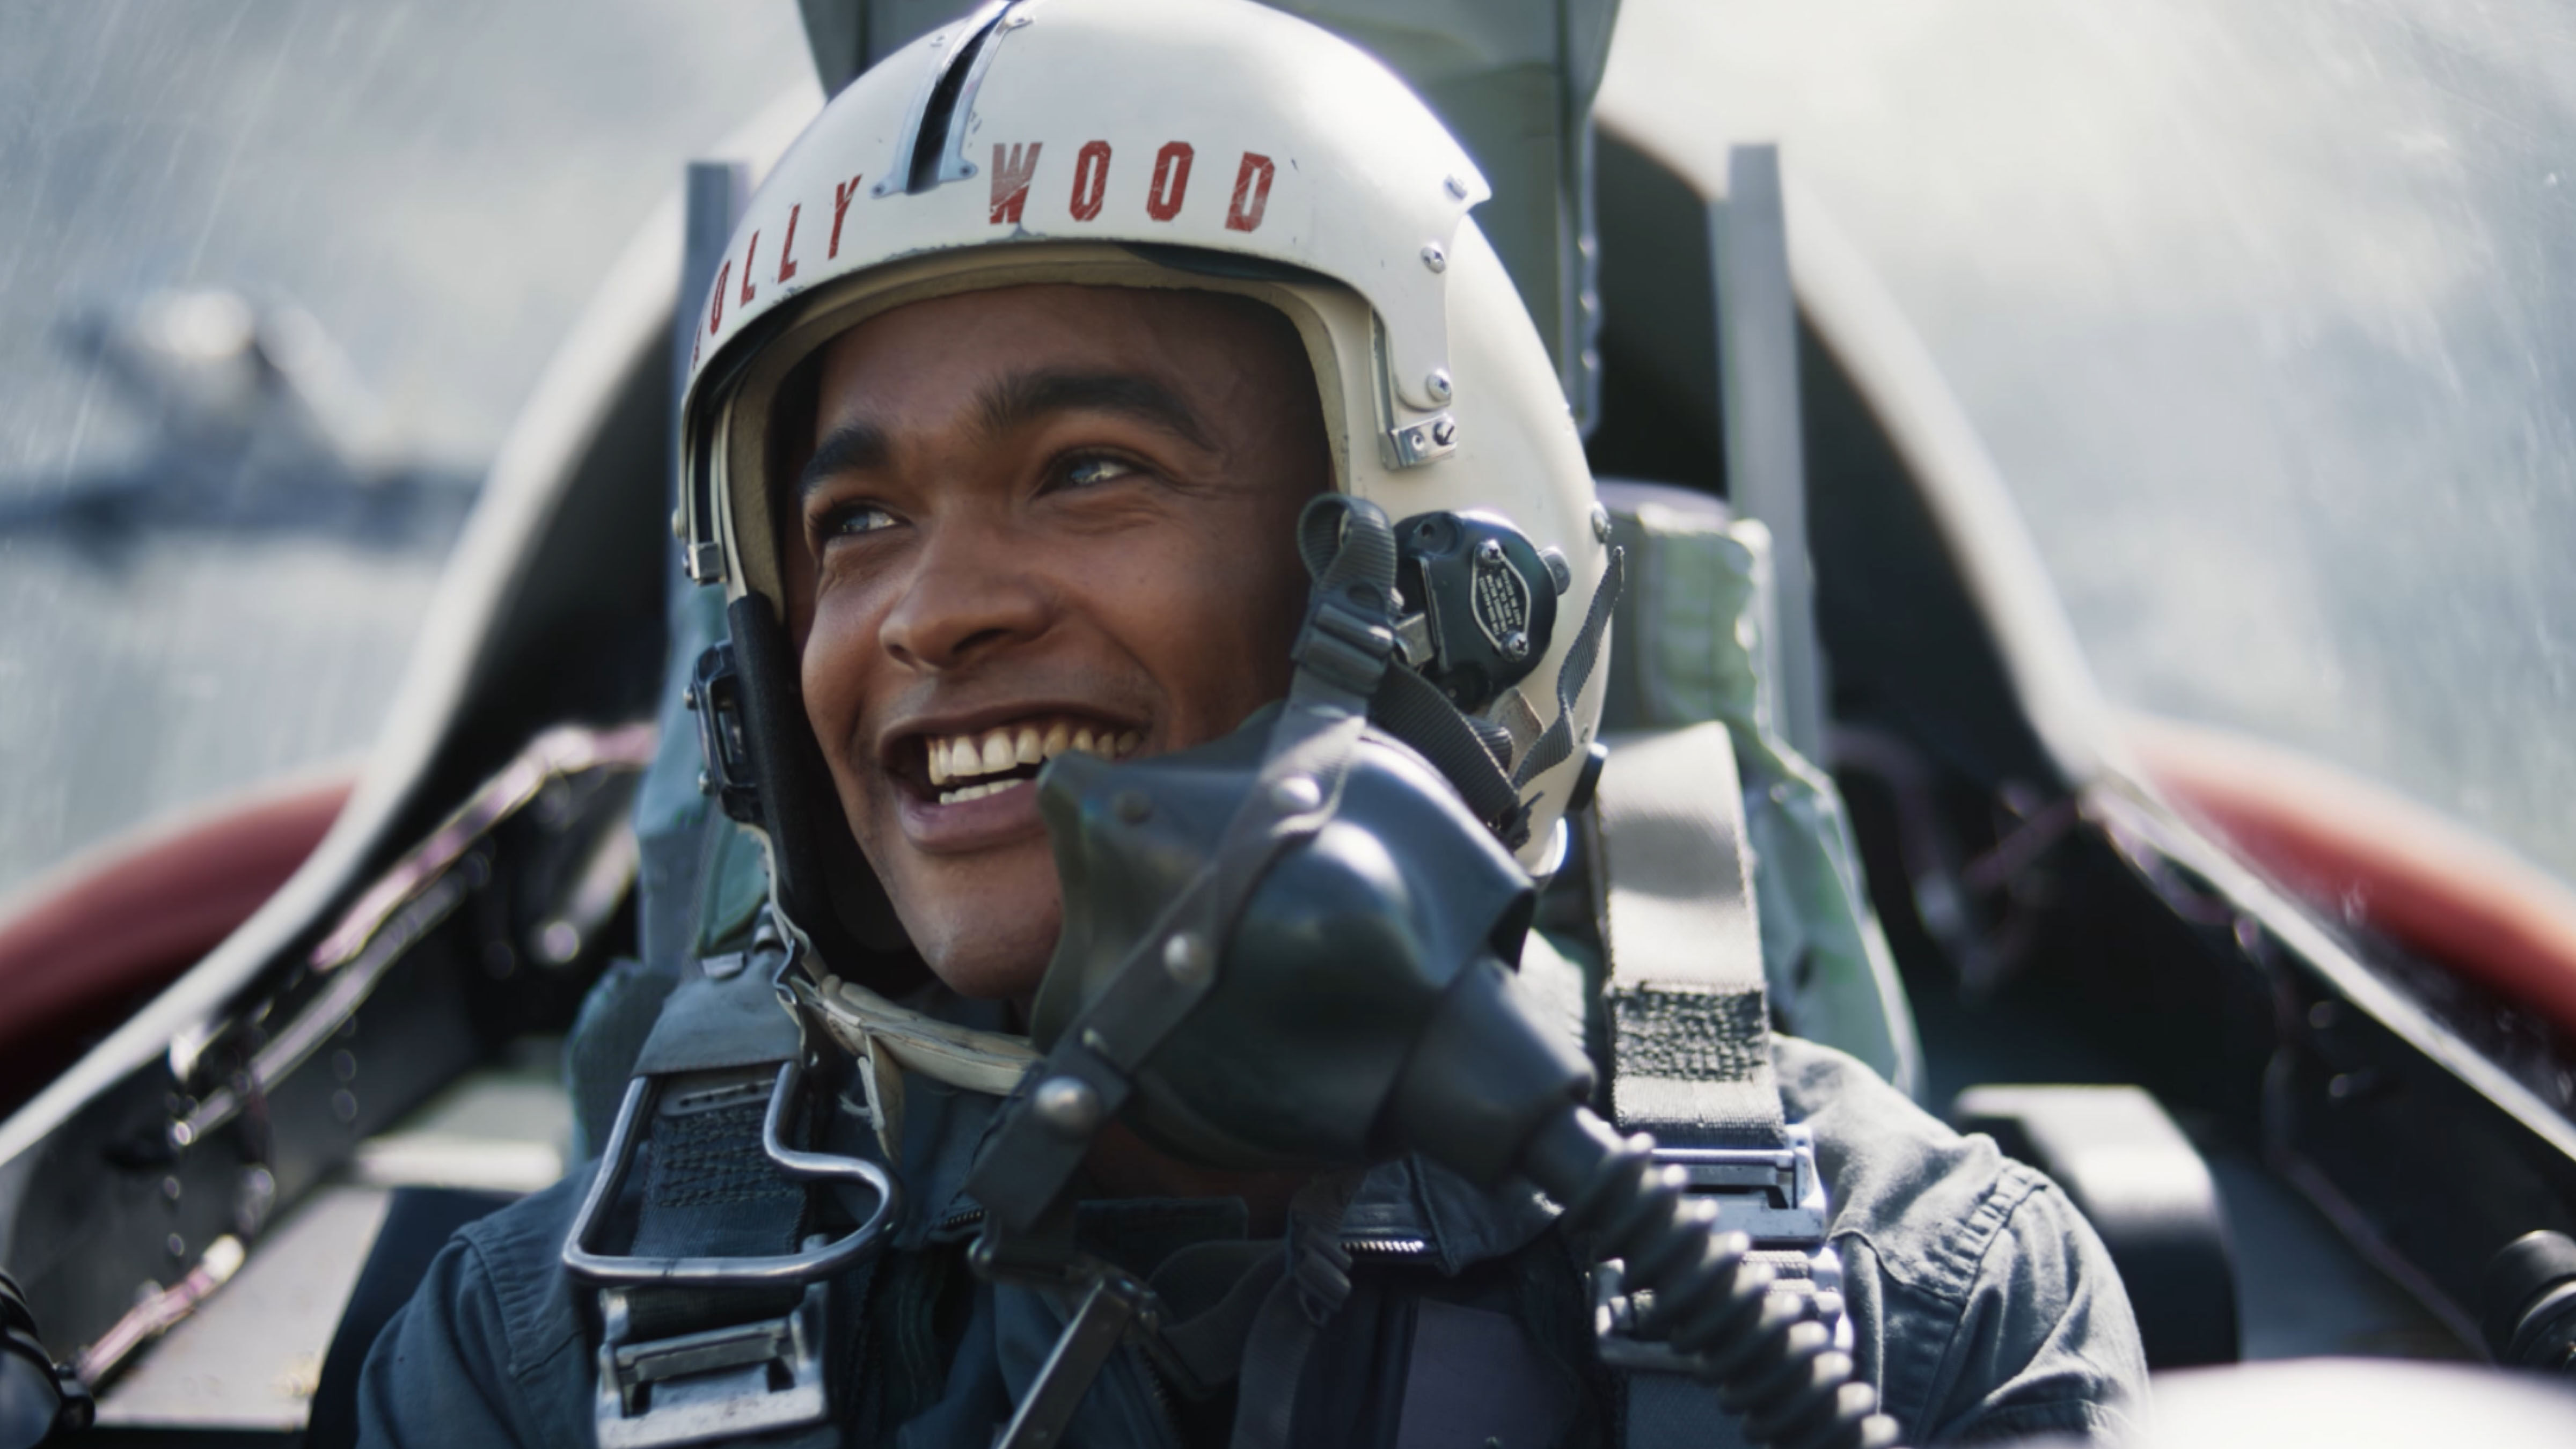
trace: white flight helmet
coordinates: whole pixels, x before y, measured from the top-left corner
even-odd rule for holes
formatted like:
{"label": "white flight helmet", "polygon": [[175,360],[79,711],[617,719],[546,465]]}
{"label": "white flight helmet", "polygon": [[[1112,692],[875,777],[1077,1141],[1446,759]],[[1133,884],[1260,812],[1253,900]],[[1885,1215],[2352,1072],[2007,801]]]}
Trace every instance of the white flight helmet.
{"label": "white flight helmet", "polygon": [[1520,787],[1531,811],[1523,864],[1544,871],[1599,715],[1602,670],[1578,667],[1571,707],[1559,702],[1560,669],[1602,584],[1610,551],[1581,444],[1547,353],[1503,267],[1467,213],[1490,193],[1472,162],[1424,104],[1374,58],[1320,28],[1245,0],[1009,0],[919,39],[858,78],[828,105],[759,187],[700,306],[683,418],[685,543],[692,578],[781,605],[769,438],[771,405],[791,371],[852,325],[910,301],[1036,281],[1197,289],[1246,295],[1279,309],[1303,336],[1321,396],[1337,487],[1400,518],[1441,509],[1499,514],[1562,562],[1556,629],[1534,671],[1487,710],[1525,752],[1536,733],[1566,715],[1573,748]]}

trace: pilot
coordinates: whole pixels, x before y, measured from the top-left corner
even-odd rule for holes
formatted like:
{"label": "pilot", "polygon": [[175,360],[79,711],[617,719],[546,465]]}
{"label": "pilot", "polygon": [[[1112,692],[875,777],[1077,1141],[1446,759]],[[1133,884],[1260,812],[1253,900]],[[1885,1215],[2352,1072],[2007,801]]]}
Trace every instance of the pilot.
{"label": "pilot", "polygon": [[[664,1012],[638,1079],[726,1036],[714,995],[781,962],[804,1040],[841,1063],[823,1131],[903,1184],[887,1248],[814,1287],[755,1295],[599,1285],[566,1269],[586,1200],[683,1258],[809,1248],[835,1232],[760,1159],[760,1091],[677,1093],[612,1136],[612,1160],[649,1129],[648,1165],[602,1194],[596,1165],[458,1234],[375,1345],[361,1380],[361,1442],[388,1445],[751,1443],[987,1447],[1080,1343],[1070,1297],[969,1262],[983,1210],[966,1183],[1022,1070],[1067,911],[1035,777],[1055,759],[1149,760],[1217,742],[1290,691],[1311,606],[1298,522],[1319,494],[1368,500],[1386,513],[1505,519],[1560,599],[1550,638],[1522,637],[1526,684],[1477,701],[1476,733],[1516,770],[1495,846],[1545,871],[1601,705],[1590,658],[1618,571],[1545,349],[1469,213],[1485,185],[1429,111],[1363,53],[1305,23],[1239,0],[1052,0],[990,12],[912,44],[837,96],[762,185],[700,309],[686,425],[692,575],[732,600],[738,650],[774,632],[787,679],[741,678],[790,702],[812,745],[808,803],[848,836],[928,980],[907,990],[826,948],[850,937],[777,888],[761,942],[718,958]],[[1146,1353],[1133,1331],[1024,1444],[1741,1444],[1743,1427],[1690,1380],[1605,1351],[1585,1259],[1532,1194],[1484,1190],[1419,1159],[1378,1164],[1320,1199],[1314,1172],[1213,1166],[1108,1121],[1074,1181],[1082,1246],[1224,1325]],[[2048,1435],[2109,1442],[2135,1422],[2146,1376],[2130,1305],[2098,1239],[2046,1179],[1941,1126],[1847,1055],[1784,1036],[1767,1043],[1781,1114],[1810,1140],[1832,1211],[1821,1267],[1857,1369],[1916,1445]],[[782,882],[800,845],[772,805],[754,824]],[[1536,978],[1580,953],[1533,935],[1522,972]],[[1263,1310],[1284,1301],[1309,1327],[1271,1336]]]}

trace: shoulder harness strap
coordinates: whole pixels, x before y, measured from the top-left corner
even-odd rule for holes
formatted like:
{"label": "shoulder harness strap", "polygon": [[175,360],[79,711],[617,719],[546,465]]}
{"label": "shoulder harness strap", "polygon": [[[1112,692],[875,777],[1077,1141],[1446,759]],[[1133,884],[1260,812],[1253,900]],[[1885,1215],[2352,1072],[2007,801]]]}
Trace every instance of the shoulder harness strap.
{"label": "shoulder harness strap", "polygon": [[[763,931],[749,952],[707,959],[672,995],[641,1053],[593,1181],[563,1249],[566,1270],[599,1288],[603,1324],[594,1415],[599,1449],[642,1449],[756,1435],[779,1447],[837,1444],[823,1371],[827,1279],[871,1261],[901,1205],[891,1177],[874,1162],[791,1147],[802,1115],[805,1051],[799,1019],[783,1007],[781,983],[793,959],[774,931]],[[836,1184],[862,1188],[867,1210],[855,1227],[826,1228],[837,1212]],[[645,1163],[640,1193],[624,1191],[638,1161]],[[628,1240],[622,1253],[606,1245],[621,1235]]]}
{"label": "shoulder harness strap", "polygon": [[[1804,1294],[1841,1341],[1851,1334],[1842,1312],[1839,1260],[1827,1240],[1828,1204],[1807,1128],[1785,1122],[1771,1056],[1764,966],[1734,747],[1723,723],[1613,737],[1595,795],[1594,892],[1605,955],[1611,1114],[1619,1128],[1653,1134],[1658,1162],[1680,1169],[1713,1204],[1721,1228],[1744,1231],[1780,1277],[1779,1291]],[[1625,1391],[1625,1444],[1631,1449],[1705,1443],[1713,1427],[1734,1421],[1718,1407],[1716,1387],[1691,1376],[1671,1350],[1635,1336],[1636,1316],[1612,1263],[1595,1272],[1602,1360],[1620,1373]]]}

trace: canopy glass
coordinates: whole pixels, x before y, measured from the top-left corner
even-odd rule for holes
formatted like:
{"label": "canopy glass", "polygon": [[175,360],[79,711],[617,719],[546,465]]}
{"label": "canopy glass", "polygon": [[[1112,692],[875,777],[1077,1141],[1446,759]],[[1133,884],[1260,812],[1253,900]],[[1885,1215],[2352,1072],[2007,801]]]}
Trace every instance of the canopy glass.
{"label": "canopy glass", "polygon": [[2576,24],[2547,0],[2354,5],[2344,0],[2175,0],[2148,6],[1816,0],[1797,5],[1626,0],[1604,88],[1652,87],[1658,109],[1722,138],[1780,141],[1785,164],[1867,256],[1924,338],[2025,514],[2098,679],[2115,704],[2249,731],[2390,785],[2576,881],[2576,415]]}

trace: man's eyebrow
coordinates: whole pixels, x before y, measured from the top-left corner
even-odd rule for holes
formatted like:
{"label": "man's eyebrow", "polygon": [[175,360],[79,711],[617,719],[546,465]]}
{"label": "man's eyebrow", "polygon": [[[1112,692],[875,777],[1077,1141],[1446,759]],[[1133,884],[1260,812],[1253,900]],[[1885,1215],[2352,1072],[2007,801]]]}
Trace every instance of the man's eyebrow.
{"label": "man's eyebrow", "polygon": [[1042,371],[1011,375],[987,389],[980,403],[978,425],[990,437],[998,438],[1056,411],[1089,411],[1120,415],[1172,434],[1202,449],[1214,449],[1199,414],[1175,392],[1154,380],[1137,374],[1109,372]]}
{"label": "man's eyebrow", "polygon": [[887,437],[879,427],[868,423],[849,423],[838,427],[819,444],[801,472],[798,482],[799,497],[808,495],[823,482],[840,474],[883,467],[890,453]]}

